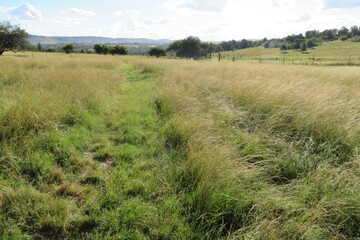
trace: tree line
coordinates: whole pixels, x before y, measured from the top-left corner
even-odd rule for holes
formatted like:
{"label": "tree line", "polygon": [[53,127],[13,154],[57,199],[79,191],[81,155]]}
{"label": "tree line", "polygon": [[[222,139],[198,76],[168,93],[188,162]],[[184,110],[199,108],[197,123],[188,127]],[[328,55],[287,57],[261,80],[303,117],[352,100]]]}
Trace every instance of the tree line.
{"label": "tree line", "polygon": [[[212,54],[223,51],[230,51],[255,47],[262,46],[266,48],[280,48],[281,52],[290,49],[305,51],[309,48],[313,48],[326,41],[342,40],[343,41],[349,40],[355,42],[360,42],[360,27],[353,25],[350,29],[343,27],[339,29],[325,29],[324,31],[314,30],[306,31],[305,35],[301,34],[294,34],[281,38],[255,40],[253,41],[244,39],[240,41],[231,40],[222,42],[217,44],[207,42],[203,42],[197,37],[191,36],[184,39],[172,42],[166,49],[157,47],[152,48],[146,53],[149,55],[159,57],[167,55],[185,58],[211,58]],[[36,46],[31,46],[27,40],[28,36],[25,30],[16,25],[12,25],[8,22],[0,22],[0,56],[6,51],[32,50],[33,51],[63,51],[67,53],[73,52],[75,48],[73,44],[67,44],[58,49],[44,49],[40,43]],[[99,44],[95,44],[93,48],[95,53],[105,55],[109,54],[116,55],[124,55],[128,54],[128,49],[124,46],[117,45],[111,46]],[[81,49],[80,53],[91,53],[87,48],[87,50]]]}
{"label": "tree line", "polygon": [[261,40],[257,40],[253,41],[244,39],[240,41],[230,40],[232,41],[224,41],[220,43],[216,46],[217,51],[230,51],[244,49],[254,47],[262,46],[266,48],[279,48],[283,51],[290,49],[295,49],[304,51],[308,48],[312,48],[317,46],[324,42],[331,41],[340,40],[344,41],[349,40],[355,42],[360,42],[360,27],[356,26],[352,26],[349,30],[345,26],[339,29],[326,29],[322,31],[316,30],[310,30],[305,32],[305,35],[301,34],[294,34],[281,38],[277,38],[269,39],[265,38]]}

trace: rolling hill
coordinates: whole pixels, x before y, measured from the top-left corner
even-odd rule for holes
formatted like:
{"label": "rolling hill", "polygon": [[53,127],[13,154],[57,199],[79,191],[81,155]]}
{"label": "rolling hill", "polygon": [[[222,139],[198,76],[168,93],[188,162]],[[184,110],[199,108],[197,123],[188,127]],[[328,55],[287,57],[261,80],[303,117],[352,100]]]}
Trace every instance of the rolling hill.
{"label": "rolling hill", "polygon": [[52,45],[72,43],[77,44],[112,44],[135,45],[159,45],[168,44],[172,42],[172,40],[166,39],[159,39],[153,40],[155,39],[139,38],[109,38],[105,37],[85,36],[73,37],[51,36],[46,36],[30,35],[29,42],[34,45],[40,43],[44,45]]}

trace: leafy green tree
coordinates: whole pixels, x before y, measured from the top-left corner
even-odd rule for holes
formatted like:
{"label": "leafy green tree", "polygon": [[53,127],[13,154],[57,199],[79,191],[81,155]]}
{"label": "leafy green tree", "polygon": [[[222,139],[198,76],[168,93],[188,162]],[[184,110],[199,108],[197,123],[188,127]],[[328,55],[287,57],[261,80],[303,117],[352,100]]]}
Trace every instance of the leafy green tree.
{"label": "leafy green tree", "polygon": [[110,47],[105,45],[102,45],[102,50],[101,54],[107,55],[110,51]]}
{"label": "leafy green tree", "polygon": [[102,45],[98,44],[95,44],[94,47],[94,51],[98,54],[102,54]]}
{"label": "leafy green tree", "polygon": [[68,44],[62,47],[63,51],[67,54],[70,54],[74,49],[74,45],[72,44]]}
{"label": "leafy green tree", "polygon": [[355,36],[360,35],[360,30],[358,26],[353,26],[350,28],[350,32],[352,36]]}
{"label": "leafy green tree", "polygon": [[20,27],[16,25],[12,25],[8,22],[3,22],[1,23],[0,24],[0,55],[1,55],[6,51],[11,51],[15,52],[23,49],[30,44],[27,42],[28,35],[25,30],[21,29]]}
{"label": "leafy green tree", "polygon": [[128,54],[128,50],[123,46],[116,45],[116,46],[110,48],[109,52],[111,53],[109,54],[116,55],[126,55]]}
{"label": "leafy green tree", "polygon": [[287,47],[284,43],[280,48],[281,51],[286,51],[287,49]]}
{"label": "leafy green tree", "polygon": [[307,40],[306,46],[307,44],[307,48],[312,48],[316,46],[316,44],[313,40],[309,40],[308,42]]}
{"label": "leafy green tree", "polygon": [[151,56],[156,56],[157,58],[163,56],[167,55],[166,54],[166,52],[163,48],[155,47],[154,47],[152,48],[148,51],[148,54]]}
{"label": "leafy green tree", "polygon": [[338,33],[338,36],[342,36],[343,35],[347,36],[349,34],[349,30],[345,27],[344,26],[338,31],[337,35]]}
{"label": "leafy green tree", "polygon": [[307,49],[305,41],[301,43],[300,46],[300,51],[304,52],[308,50]]}
{"label": "leafy green tree", "polygon": [[180,57],[189,58],[198,58],[202,56],[201,53],[202,53],[201,48],[201,43],[200,39],[196,37],[191,36],[183,40],[179,40],[174,42],[170,44],[167,50],[168,51],[174,51],[176,55],[176,56]]}
{"label": "leafy green tree", "polygon": [[41,52],[43,51],[43,48],[40,42],[39,44],[38,42],[37,49],[40,53]]}

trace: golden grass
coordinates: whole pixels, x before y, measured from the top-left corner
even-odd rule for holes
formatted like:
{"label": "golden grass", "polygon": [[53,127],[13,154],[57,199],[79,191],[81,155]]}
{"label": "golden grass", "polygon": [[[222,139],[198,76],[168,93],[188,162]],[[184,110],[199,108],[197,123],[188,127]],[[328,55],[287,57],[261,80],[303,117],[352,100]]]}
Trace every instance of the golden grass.
{"label": "golden grass", "polygon": [[103,108],[110,95],[115,89],[119,90],[119,85],[122,81],[122,77],[113,73],[116,67],[121,65],[120,61],[114,58],[110,58],[92,57],[84,59],[80,58],[68,58],[68,56],[62,56],[51,60],[42,57],[28,58],[24,58],[10,57],[2,59],[0,66],[1,70],[0,85],[0,106],[1,110],[0,117],[0,138],[4,140],[9,140],[12,138],[20,137],[31,131],[37,131],[43,128],[51,127],[55,129],[60,127],[68,121],[74,121],[81,115],[81,111]]}
{"label": "golden grass", "polygon": [[134,62],[138,69],[163,67],[163,73],[157,82],[159,94],[159,107],[167,118],[173,122],[172,131],[165,131],[165,136],[172,139],[176,136],[186,154],[184,161],[179,164],[179,171],[174,176],[175,182],[190,193],[184,208],[190,208],[189,214],[193,221],[199,221],[197,227],[207,237],[226,236],[230,239],[244,238],[253,239],[344,239],[358,236],[357,229],[360,225],[360,220],[357,216],[360,209],[359,203],[352,206],[360,191],[350,192],[359,181],[358,154],[360,127],[359,121],[360,87],[360,71],[355,67],[330,67],[271,65],[243,63],[215,63],[180,60],[143,60]]}
{"label": "golden grass", "polygon": [[[326,124],[346,131],[349,137],[355,140],[360,130],[360,122],[356,120],[360,117],[360,111],[357,107],[360,103],[360,82],[356,80],[360,79],[360,70],[356,67],[336,67],[288,66],[236,63],[221,63],[223,64],[204,62],[176,61],[169,60],[158,62],[143,60],[140,64],[153,64],[164,66],[167,72],[165,76],[166,86],[170,88],[185,88],[171,91],[191,91],[195,94],[204,94],[208,91],[214,91],[219,92],[237,101],[254,101],[254,104],[262,108],[274,109],[282,114],[290,114],[299,125],[315,124],[319,125]],[[177,84],[180,86],[172,86]]]}

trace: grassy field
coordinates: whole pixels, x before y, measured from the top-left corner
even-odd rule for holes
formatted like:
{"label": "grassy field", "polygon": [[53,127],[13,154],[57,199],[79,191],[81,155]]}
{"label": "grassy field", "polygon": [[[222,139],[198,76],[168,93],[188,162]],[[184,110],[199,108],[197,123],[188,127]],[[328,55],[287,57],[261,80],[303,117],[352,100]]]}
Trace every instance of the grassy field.
{"label": "grassy field", "polygon": [[258,62],[267,63],[284,63],[313,65],[349,65],[349,61],[351,65],[360,65],[360,54],[359,49],[360,43],[347,41],[334,41],[332,42],[325,42],[314,48],[308,49],[305,53],[295,50],[287,50],[285,54],[281,52],[279,48],[270,48],[258,47],[222,53],[224,60],[231,61],[235,58],[235,61]]}
{"label": "grassy field", "polygon": [[353,66],[335,66],[327,67],[269,64],[214,62],[86,55],[38,54],[3,55],[0,65],[0,239],[360,239],[360,158],[358,150],[360,146],[360,93],[360,70]]}

